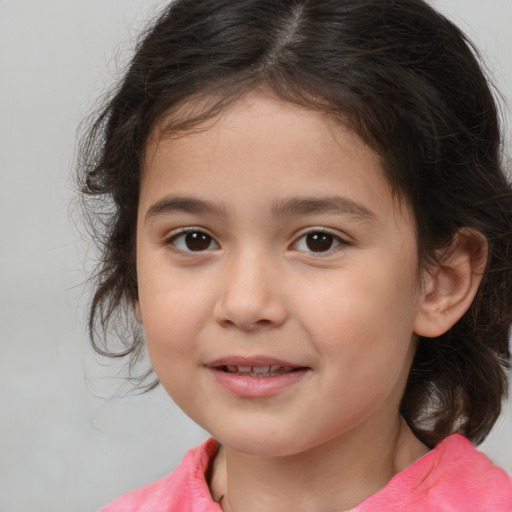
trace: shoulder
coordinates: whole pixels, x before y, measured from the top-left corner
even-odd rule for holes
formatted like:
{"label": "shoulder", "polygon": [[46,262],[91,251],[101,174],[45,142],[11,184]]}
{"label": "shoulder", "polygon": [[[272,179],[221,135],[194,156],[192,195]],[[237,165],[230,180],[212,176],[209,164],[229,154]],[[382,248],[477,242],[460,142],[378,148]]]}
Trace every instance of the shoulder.
{"label": "shoulder", "polygon": [[432,494],[440,501],[452,502],[456,504],[464,504],[467,510],[492,510],[496,512],[512,512],[512,482],[510,476],[502,469],[494,465],[486,455],[475,449],[470,441],[461,435],[455,434],[446,439],[432,451],[432,470],[425,484],[428,489],[436,489]]}
{"label": "shoulder", "polygon": [[412,472],[418,471],[418,476],[423,478],[411,495],[411,503],[424,503],[428,505],[429,509],[441,512],[447,511],[502,512],[512,512],[512,481],[504,470],[492,464],[486,455],[476,450],[470,441],[461,435],[455,434],[448,437],[422,459],[408,469]]}
{"label": "shoulder", "polygon": [[100,512],[190,512],[200,510],[207,512],[221,512],[220,508],[211,498],[205,476],[208,467],[218,448],[217,441],[209,439],[199,446],[188,451],[178,466],[168,475],[154,482],[121,496],[100,510]]}
{"label": "shoulder", "polygon": [[504,470],[493,465],[487,456],[476,450],[468,439],[460,435],[456,434],[447,438],[427,454],[392,479],[385,488],[369,498],[353,510],[353,512],[387,511],[400,512],[512,512],[512,481]]}

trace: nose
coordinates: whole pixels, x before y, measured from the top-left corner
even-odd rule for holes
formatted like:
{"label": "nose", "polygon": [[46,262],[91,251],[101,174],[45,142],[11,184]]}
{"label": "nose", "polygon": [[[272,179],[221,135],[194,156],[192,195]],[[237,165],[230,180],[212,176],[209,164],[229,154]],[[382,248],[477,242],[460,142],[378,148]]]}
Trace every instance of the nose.
{"label": "nose", "polygon": [[254,253],[234,258],[227,261],[221,285],[221,292],[214,308],[214,316],[217,323],[224,327],[236,327],[245,331],[255,331],[278,327],[284,323],[288,314],[285,301],[285,296],[279,273],[268,259]]}

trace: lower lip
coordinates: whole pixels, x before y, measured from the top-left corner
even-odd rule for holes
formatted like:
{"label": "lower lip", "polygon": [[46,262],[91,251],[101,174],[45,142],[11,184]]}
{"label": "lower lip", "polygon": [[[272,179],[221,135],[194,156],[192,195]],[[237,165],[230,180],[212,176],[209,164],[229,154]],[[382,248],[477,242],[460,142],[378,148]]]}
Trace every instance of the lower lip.
{"label": "lower lip", "polygon": [[257,398],[268,397],[276,394],[288,387],[292,386],[305,377],[308,369],[301,369],[289,373],[268,377],[255,377],[229,373],[215,368],[209,368],[217,382],[223,387],[231,393],[240,397]]}

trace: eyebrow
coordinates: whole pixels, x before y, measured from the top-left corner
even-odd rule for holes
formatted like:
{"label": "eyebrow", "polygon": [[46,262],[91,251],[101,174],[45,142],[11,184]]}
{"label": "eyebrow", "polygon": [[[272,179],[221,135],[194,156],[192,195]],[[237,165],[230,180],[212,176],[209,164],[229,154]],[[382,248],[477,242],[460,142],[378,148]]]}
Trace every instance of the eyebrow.
{"label": "eyebrow", "polygon": [[334,213],[346,215],[356,218],[363,221],[372,221],[377,219],[376,215],[370,210],[361,204],[347,198],[340,196],[330,196],[321,198],[311,198],[307,197],[301,198],[293,198],[278,203],[273,206],[272,210],[273,216],[288,216],[327,213]]}
{"label": "eyebrow", "polygon": [[[298,216],[312,214],[331,213],[347,215],[362,221],[369,221],[376,220],[376,215],[366,207],[350,199],[340,196],[330,196],[319,198],[302,197],[283,200],[272,205],[271,212],[274,217]],[[222,217],[226,217],[226,208],[222,205],[196,198],[188,197],[165,197],[150,206],[145,216],[146,222],[160,215],[179,212],[194,214],[211,214]]]}
{"label": "eyebrow", "polygon": [[210,202],[195,198],[183,197],[166,197],[153,204],[146,213],[145,218],[146,222],[160,215],[169,213],[182,212],[193,214],[214,214],[218,216],[226,216],[225,208]]}

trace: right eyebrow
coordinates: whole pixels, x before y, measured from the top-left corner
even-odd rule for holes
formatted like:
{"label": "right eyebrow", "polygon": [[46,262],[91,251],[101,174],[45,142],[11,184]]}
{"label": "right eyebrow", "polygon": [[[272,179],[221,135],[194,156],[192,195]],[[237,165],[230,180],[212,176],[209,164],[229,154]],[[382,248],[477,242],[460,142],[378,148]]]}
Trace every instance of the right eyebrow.
{"label": "right eyebrow", "polygon": [[149,207],[145,215],[145,222],[147,222],[158,216],[170,213],[183,212],[193,214],[214,214],[218,216],[226,216],[225,209],[221,206],[202,200],[195,198],[175,196],[177,197],[166,197],[156,202]]}

